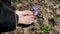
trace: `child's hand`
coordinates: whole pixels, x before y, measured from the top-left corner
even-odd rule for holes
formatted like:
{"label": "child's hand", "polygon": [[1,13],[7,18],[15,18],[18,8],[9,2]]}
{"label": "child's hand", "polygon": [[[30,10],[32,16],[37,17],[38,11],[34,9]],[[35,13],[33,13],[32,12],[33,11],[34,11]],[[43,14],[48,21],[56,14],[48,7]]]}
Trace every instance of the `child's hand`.
{"label": "child's hand", "polygon": [[34,17],[33,12],[29,11],[30,10],[27,10],[23,11],[16,11],[16,12],[19,17],[18,25],[19,24],[32,24],[34,20]]}

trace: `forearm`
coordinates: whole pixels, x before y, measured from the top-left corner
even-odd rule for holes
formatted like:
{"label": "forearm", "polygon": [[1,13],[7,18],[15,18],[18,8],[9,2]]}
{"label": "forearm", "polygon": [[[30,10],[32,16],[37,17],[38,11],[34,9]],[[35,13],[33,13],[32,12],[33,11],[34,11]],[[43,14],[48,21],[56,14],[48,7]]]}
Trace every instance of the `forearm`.
{"label": "forearm", "polygon": [[7,12],[10,11],[6,9],[8,8],[2,8],[0,15],[0,31],[11,31],[15,29],[16,27],[16,22],[15,15],[13,13]]}
{"label": "forearm", "polygon": [[17,24],[20,24],[20,19],[19,21],[20,17],[21,16],[23,15],[20,15],[24,12],[18,11],[16,9],[15,13],[17,16]]}

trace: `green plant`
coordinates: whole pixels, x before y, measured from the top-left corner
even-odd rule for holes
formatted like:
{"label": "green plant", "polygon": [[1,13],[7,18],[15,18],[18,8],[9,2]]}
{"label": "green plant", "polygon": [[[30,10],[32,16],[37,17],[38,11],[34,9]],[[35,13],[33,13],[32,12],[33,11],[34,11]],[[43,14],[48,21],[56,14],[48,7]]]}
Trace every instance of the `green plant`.
{"label": "green plant", "polygon": [[43,18],[42,20],[41,18],[40,23],[43,24],[44,22]]}
{"label": "green plant", "polygon": [[59,15],[56,15],[53,17],[58,18],[59,18]]}
{"label": "green plant", "polygon": [[33,25],[33,29],[36,30],[41,29],[39,27],[35,25],[34,27]]}
{"label": "green plant", "polygon": [[41,33],[48,34],[49,30],[50,32],[51,26],[43,25],[42,25],[41,32]]}

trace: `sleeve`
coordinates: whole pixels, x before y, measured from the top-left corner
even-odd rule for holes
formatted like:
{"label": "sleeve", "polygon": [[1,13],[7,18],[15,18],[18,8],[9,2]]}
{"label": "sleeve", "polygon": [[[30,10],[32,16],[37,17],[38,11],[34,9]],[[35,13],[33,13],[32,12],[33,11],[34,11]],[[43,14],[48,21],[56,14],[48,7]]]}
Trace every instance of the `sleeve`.
{"label": "sleeve", "polygon": [[[16,27],[16,19],[15,19],[15,15],[11,12],[11,10],[9,10],[9,9],[12,9],[13,11],[15,11],[15,8],[11,6],[8,6],[8,8],[4,7],[1,9],[1,11],[0,11],[0,31],[2,31],[2,32],[11,31],[15,30]],[[8,8],[10,8],[8,9]],[[17,15],[16,16],[17,16]],[[18,17],[17,18],[18,18]]]}

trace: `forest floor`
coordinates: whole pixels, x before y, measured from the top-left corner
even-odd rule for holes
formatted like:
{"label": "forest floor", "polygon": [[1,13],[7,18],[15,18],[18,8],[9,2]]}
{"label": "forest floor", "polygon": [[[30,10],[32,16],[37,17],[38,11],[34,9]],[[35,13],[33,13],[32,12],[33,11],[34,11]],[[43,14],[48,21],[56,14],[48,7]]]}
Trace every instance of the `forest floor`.
{"label": "forest floor", "polygon": [[[21,26],[23,25],[18,25],[16,28],[16,30],[9,32],[5,32],[1,34],[60,34],[60,0],[22,0],[19,2],[15,2],[13,3],[12,1],[12,5],[15,6],[16,10],[22,11],[25,10],[32,10],[30,11],[34,12],[35,16],[35,20],[33,24],[31,25],[25,25]],[[33,7],[34,7],[34,8],[33,9]]]}

